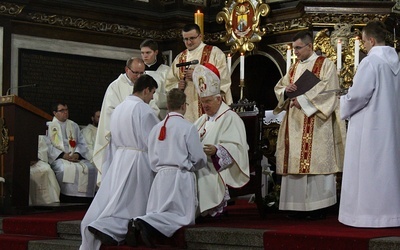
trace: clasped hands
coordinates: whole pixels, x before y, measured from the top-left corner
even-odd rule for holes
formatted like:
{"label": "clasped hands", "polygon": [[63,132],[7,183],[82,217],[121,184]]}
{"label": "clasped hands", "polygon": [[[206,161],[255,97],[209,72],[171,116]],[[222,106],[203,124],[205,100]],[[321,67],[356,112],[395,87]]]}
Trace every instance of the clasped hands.
{"label": "clasped hands", "polygon": [[79,162],[79,154],[77,153],[73,153],[72,155],[69,153],[64,153],[63,157],[61,157],[65,160],[73,162]]}
{"label": "clasped hands", "polygon": [[[301,107],[299,103],[298,102],[296,97],[292,98],[291,99],[290,108],[295,107],[298,109],[301,109]],[[293,92],[297,90],[297,86],[294,84],[290,84],[285,88],[285,92],[289,92],[287,93]]]}

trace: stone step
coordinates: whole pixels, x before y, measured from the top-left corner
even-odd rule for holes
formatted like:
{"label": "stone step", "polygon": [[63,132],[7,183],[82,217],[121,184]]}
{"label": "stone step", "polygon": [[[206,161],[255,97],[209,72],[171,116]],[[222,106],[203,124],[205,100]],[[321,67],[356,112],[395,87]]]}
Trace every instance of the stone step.
{"label": "stone step", "polygon": [[[231,228],[209,227],[199,227],[195,228],[189,228],[185,229],[185,234],[184,239],[188,248],[185,249],[220,250],[260,250],[264,249],[263,244],[263,233],[268,230],[262,229],[247,229]],[[55,249],[60,250],[78,250],[81,243],[80,224],[81,220],[77,220],[73,221],[64,221],[57,224],[59,239],[29,241],[28,250],[51,250]],[[400,249],[400,237],[383,237],[379,238],[371,239],[369,245],[369,250],[389,250]],[[0,217],[0,233],[2,230],[2,220]]]}
{"label": "stone step", "polygon": [[202,228],[189,228],[185,230],[185,239],[188,249],[201,249],[224,250],[263,250],[263,234],[266,230],[258,229],[248,229],[226,228],[200,227]]}
{"label": "stone step", "polygon": [[55,239],[51,240],[44,240],[30,241],[28,244],[28,250],[56,250],[54,249],[61,250],[78,250],[80,246],[81,242],[81,240],[74,240],[58,239]]}
{"label": "stone step", "polygon": [[[263,232],[266,230],[252,229],[222,228],[201,227],[199,228],[188,228],[185,232],[185,239],[188,249],[208,249],[223,250],[227,249],[232,250],[263,250]],[[57,227],[60,238],[59,240],[39,241],[34,246],[39,245],[44,247],[49,246],[61,246],[63,242],[66,244],[65,248],[59,248],[62,249],[76,249],[73,247],[79,246],[81,240],[80,227],[80,221],[65,221],[58,223]],[[33,248],[35,250],[41,248]],[[45,249],[52,249],[50,248],[42,248]]]}
{"label": "stone step", "polygon": [[59,222],[57,225],[57,231],[61,239],[72,240],[80,241],[82,240],[81,236],[80,229],[81,220],[77,220],[73,221],[67,221]]}

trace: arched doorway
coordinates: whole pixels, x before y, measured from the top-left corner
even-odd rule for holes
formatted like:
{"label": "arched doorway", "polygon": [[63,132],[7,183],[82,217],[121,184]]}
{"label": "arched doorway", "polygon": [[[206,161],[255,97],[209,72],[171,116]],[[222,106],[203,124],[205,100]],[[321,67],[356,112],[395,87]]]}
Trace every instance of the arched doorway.
{"label": "arched doorway", "polygon": [[[258,107],[263,106],[265,110],[270,110],[275,108],[277,104],[277,100],[275,96],[274,89],[276,84],[282,76],[281,72],[273,58],[264,52],[260,52],[256,54],[245,56],[245,86],[243,90],[243,96],[251,102],[255,101]],[[232,82],[231,88],[233,99],[235,103],[240,99],[240,91],[239,82],[240,72],[239,57],[232,66],[233,71],[231,76]]]}

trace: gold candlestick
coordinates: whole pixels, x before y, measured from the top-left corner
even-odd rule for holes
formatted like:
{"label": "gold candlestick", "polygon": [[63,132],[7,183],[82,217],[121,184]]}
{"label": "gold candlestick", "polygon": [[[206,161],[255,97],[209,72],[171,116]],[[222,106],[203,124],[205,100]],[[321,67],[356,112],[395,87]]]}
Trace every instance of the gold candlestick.
{"label": "gold candlestick", "polygon": [[245,87],[244,80],[245,79],[240,79],[240,85],[239,83],[240,91],[240,100],[243,100],[243,88]]}

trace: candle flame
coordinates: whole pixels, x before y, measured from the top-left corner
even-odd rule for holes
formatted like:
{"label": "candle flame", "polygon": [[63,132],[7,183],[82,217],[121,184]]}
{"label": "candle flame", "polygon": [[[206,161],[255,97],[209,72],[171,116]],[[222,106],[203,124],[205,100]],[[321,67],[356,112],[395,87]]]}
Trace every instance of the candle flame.
{"label": "candle flame", "polygon": [[200,10],[197,10],[197,13],[201,13]]}

